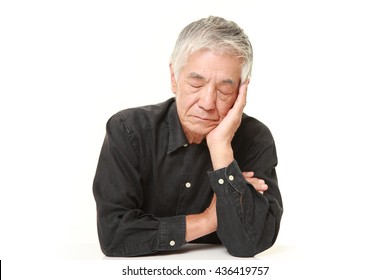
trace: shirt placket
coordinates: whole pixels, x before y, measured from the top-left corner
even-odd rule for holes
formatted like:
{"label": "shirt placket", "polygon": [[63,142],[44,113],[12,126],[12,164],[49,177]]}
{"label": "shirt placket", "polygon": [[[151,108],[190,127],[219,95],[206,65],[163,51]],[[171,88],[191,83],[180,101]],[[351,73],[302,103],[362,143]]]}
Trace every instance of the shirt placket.
{"label": "shirt placket", "polygon": [[177,215],[184,214],[185,214],[186,210],[186,206],[185,204],[186,198],[189,194],[193,187],[193,181],[191,175],[191,167],[192,157],[191,155],[194,149],[194,147],[190,145],[186,144],[182,147],[184,153],[181,172],[181,176],[179,182],[179,188],[180,192],[179,194],[176,212]]}

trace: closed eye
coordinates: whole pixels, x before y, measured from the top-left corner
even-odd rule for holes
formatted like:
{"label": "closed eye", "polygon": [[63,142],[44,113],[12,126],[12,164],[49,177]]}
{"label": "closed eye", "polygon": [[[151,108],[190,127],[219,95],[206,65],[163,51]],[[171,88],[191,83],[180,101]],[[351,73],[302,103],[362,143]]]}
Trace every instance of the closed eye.
{"label": "closed eye", "polygon": [[231,95],[231,93],[226,93],[219,90],[218,91],[218,95],[217,95],[220,100],[224,101],[228,99]]}
{"label": "closed eye", "polygon": [[218,92],[225,95],[229,95],[232,94],[232,91],[225,91],[218,89]]}
{"label": "closed eye", "polygon": [[191,87],[196,88],[200,88],[204,85],[196,85],[190,84]]}
{"label": "closed eye", "polygon": [[224,95],[230,95],[234,93],[234,87],[230,85],[221,85],[223,86],[219,86],[217,90],[218,90],[218,92]]}
{"label": "closed eye", "polygon": [[186,81],[186,83],[190,86],[195,89],[199,89],[204,86],[202,85],[204,84],[195,82],[190,82]]}

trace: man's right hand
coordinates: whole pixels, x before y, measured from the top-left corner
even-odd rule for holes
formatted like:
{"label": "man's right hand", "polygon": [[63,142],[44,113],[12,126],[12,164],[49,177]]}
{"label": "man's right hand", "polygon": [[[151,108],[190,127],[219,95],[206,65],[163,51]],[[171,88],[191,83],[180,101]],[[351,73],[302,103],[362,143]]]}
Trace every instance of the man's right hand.
{"label": "man's right hand", "polygon": [[[208,221],[208,225],[209,225],[211,229],[217,229],[217,220],[216,203],[217,199],[215,193],[209,206],[202,214],[206,217]],[[263,179],[261,179],[254,177],[254,172],[252,171],[248,171],[246,172],[242,172],[243,175],[247,182],[249,182],[259,193],[263,194],[268,188],[268,186]]]}
{"label": "man's right hand", "polygon": [[216,205],[216,201],[217,199],[215,193],[209,206],[203,213],[203,214],[206,218],[208,221],[208,223],[209,227],[215,231],[216,231],[217,227],[217,218]]}
{"label": "man's right hand", "polygon": [[248,182],[253,185],[256,190],[262,194],[268,189],[268,186],[263,179],[261,179],[254,177],[254,172],[252,171],[248,171],[250,172],[244,172],[242,173],[246,180]]}

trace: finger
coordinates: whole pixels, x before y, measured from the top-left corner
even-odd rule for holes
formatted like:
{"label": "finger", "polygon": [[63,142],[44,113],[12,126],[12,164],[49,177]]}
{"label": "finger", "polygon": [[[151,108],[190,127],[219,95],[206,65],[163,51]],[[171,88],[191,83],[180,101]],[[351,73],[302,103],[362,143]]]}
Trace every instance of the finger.
{"label": "finger", "polygon": [[248,171],[246,172],[242,172],[243,176],[246,178],[252,178],[254,176],[254,172],[252,171]]}
{"label": "finger", "polygon": [[247,92],[248,87],[249,83],[249,79],[248,79],[243,83],[241,84],[239,88],[239,92],[236,103],[239,108],[243,110],[246,104]]}
{"label": "finger", "polygon": [[246,180],[258,191],[261,192],[268,190],[268,186],[265,182],[264,180],[256,178],[250,178]]}
{"label": "finger", "polygon": [[250,177],[252,178],[247,178],[247,181],[251,183],[251,184],[260,185],[261,185],[265,184],[265,181],[263,179],[259,179],[255,177]]}
{"label": "finger", "polygon": [[268,190],[268,185],[264,183],[262,184],[257,185],[259,186],[255,186],[255,189],[259,191],[264,191]]}
{"label": "finger", "polygon": [[249,79],[247,79],[244,83],[240,84],[239,89],[238,95],[236,100],[232,109],[235,111],[240,111],[238,112],[242,113],[246,104],[247,92],[248,85],[249,83]]}

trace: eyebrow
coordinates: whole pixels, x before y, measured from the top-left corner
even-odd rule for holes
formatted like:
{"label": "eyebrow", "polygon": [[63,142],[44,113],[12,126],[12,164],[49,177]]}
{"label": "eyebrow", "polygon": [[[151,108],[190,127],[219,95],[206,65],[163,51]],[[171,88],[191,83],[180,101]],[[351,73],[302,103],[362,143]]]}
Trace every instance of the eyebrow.
{"label": "eyebrow", "polygon": [[224,79],[222,82],[227,84],[234,85],[234,81],[230,79]]}
{"label": "eyebrow", "polygon": [[191,72],[189,75],[190,78],[192,78],[204,80],[205,78],[201,75],[195,72]]}
{"label": "eyebrow", "polygon": [[[201,80],[206,80],[204,79],[206,78],[201,75],[195,72],[191,72],[189,75],[190,78],[193,78]],[[234,81],[231,79],[225,79],[221,81],[223,82],[221,83],[232,85],[234,85]]]}

